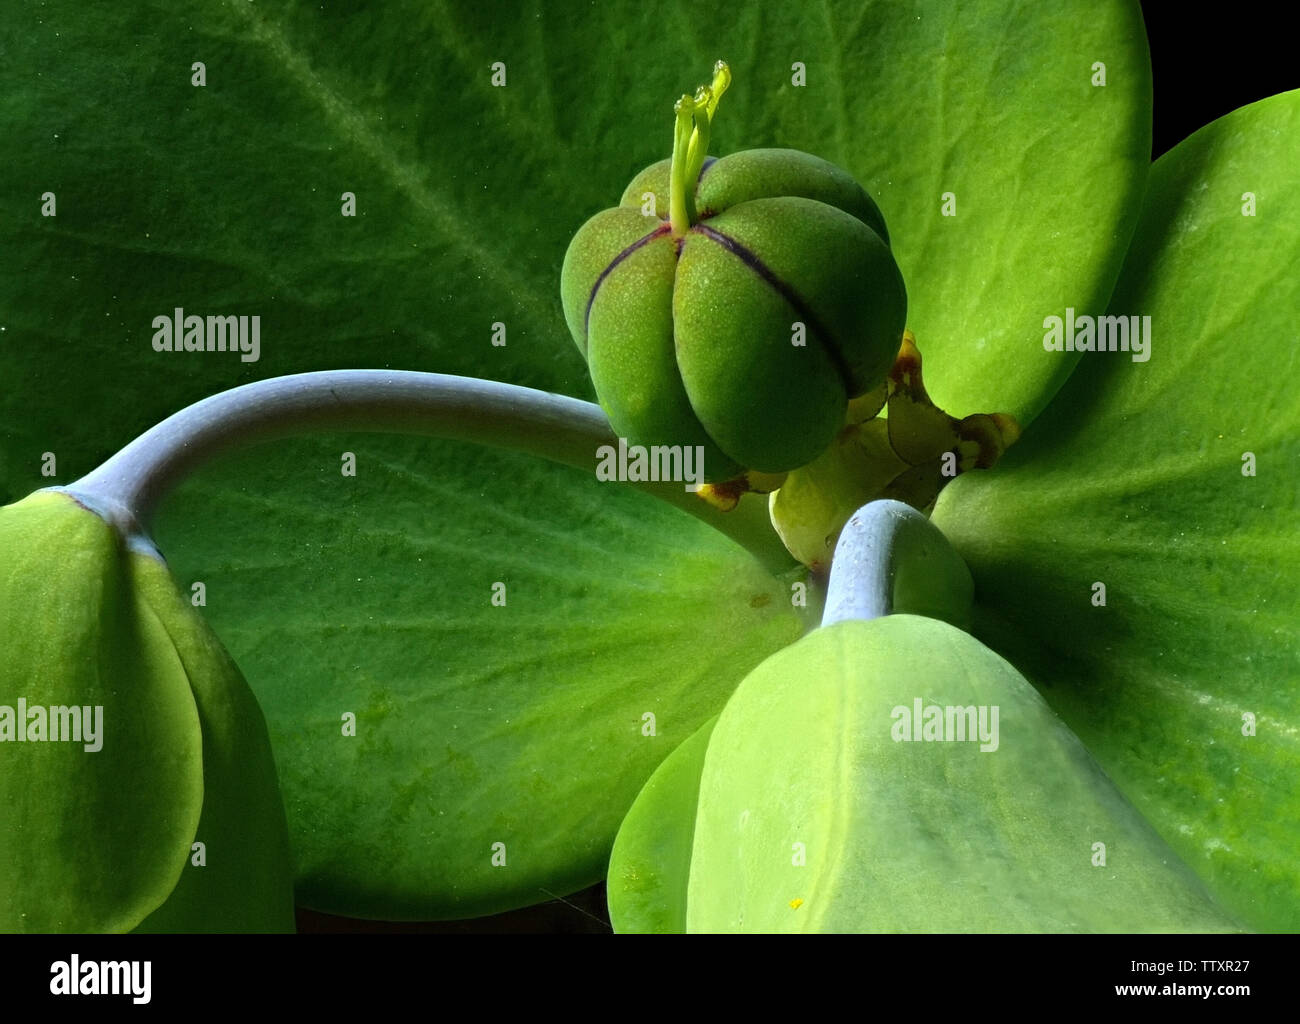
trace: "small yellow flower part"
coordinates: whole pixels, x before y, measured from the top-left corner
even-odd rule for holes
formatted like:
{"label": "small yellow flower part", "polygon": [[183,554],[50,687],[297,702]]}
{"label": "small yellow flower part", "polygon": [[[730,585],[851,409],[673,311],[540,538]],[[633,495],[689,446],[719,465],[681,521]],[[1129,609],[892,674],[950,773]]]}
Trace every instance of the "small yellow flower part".
{"label": "small yellow flower part", "polygon": [[791,900],[789,904],[791,908],[796,910],[802,905],[804,901],[800,898],[796,898]]}
{"label": "small yellow flower part", "polygon": [[746,493],[767,494],[776,490],[783,485],[788,474],[784,473],[767,473],[751,470],[736,478],[722,483],[701,485],[697,493],[704,500],[723,511],[730,511],[736,507],[742,495]]}
{"label": "small yellow flower part", "polygon": [[[845,425],[830,446],[812,462],[789,472],[785,481],[768,502],[772,524],[792,555],[815,572],[825,571],[843,525],[858,508],[881,497],[901,501],[928,515],[942,488],[959,473],[992,467],[1021,433],[1016,420],[1006,413],[973,414],[959,420],[934,405],[923,383],[921,355],[911,330],[905,330],[895,362],[885,383],[849,402]],[[726,497],[730,483],[717,485]],[[704,496],[722,507],[717,495]],[[887,417],[879,415],[887,406]]]}

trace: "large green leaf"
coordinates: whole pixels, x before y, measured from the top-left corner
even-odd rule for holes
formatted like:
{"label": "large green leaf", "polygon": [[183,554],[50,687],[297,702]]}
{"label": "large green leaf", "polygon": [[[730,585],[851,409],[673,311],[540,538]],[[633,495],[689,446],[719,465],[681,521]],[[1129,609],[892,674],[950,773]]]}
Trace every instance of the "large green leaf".
{"label": "large green leaf", "polygon": [[687,891],[700,779],[710,736],[718,719],[714,716],[664,759],[639,793],[620,826],[612,849],[606,884],[610,922],[616,932],[627,934],[678,934],[686,932]]}
{"label": "large green leaf", "polygon": [[[298,861],[300,902],[327,911],[396,918],[470,915],[535,902],[590,884],[603,875],[618,822],[657,763],[718,709],[746,671],[803,630],[787,586],[710,528],[651,497],[535,460],[463,444],[391,437],[385,457],[361,452],[360,438],[340,436],[248,453],[201,474],[178,493],[157,534],[180,580],[206,583],[207,614],[258,689],[269,722]],[[355,481],[338,474],[342,449],[360,453]],[[222,490],[237,479],[248,491],[234,500]],[[505,866],[492,864],[495,843],[505,843]],[[346,713],[355,714],[355,737],[343,734]],[[437,472],[412,472],[423,456]],[[208,511],[223,502],[218,530]]]}
{"label": "large green leaf", "polygon": [[964,476],[942,495],[935,517],[970,565],[976,584],[979,634],[1031,676],[1127,794],[1232,909],[1257,928],[1300,929],[1300,789],[1295,785],[1300,758],[1300,516],[1300,404],[1295,382],[1300,372],[1300,163],[1300,91],[1246,106],[1204,128],[1156,162],[1136,239],[1110,307],[1113,314],[1151,316],[1150,361],[1140,363],[1123,353],[1089,353],[1032,438],[1013,450],[994,473]]}
{"label": "large green leaf", "polygon": [[[822,47],[808,62],[809,87],[791,89],[784,68],[808,44],[787,26],[766,31],[758,49],[776,81],[778,99],[755,89],[733,122],[720,115],[718,132],[740,145],[756,120],[791,145],[818,153],[852,171],[878,201],[909,293],[908,323],[926,357],[926,384],[936,405],[957,416],[999,410],[1028,423],[1069,376],[1073,356],[1026,360],[1023,352],[1039,338],[1040,308],[1101,311],[1115,280],[1139,206],[1150,155],[1150,65],[1139,6],[1126,0],[1073,0],[1051,3],[887,3],[790,7],[791,16],[825,31]],[[943,216],[944,196],[955,196],[955,216]],[[1105,64],[1105,86],[1094,85],[1096,63]]]}
{"label": "large green leaf", "polygon": [[1082,745],[1015,669],[956,627],[919,616],[893,615],[871,620],[848,620],[820,629],[765,661],[736,690],[711,733],[700,779],[686,911],[689,931],[805,932],[884,931],[1224,931],[1238,928],[1099,769]]}
{"label": "large green leaf", "polygon": [[[53,0],[0,22],[0,118],[8,143],[0,171],[0,502],[54,481],[38,476],[43,452],[57,455],[57,480],[71,480],[180,405],[253,378],[337,366],[380,365],[471,374],[588,396],[591,389],[560,312],[557,273],[569,237],[590,213],[615,203],[634,172],[669,152],[672,100],[726,56],[737,75],[714,136],[716,153],[772,144],[802,148],[845,165],[880,200],[904,271],[934,397],[956,413],[999,408],[1027,418],[1059,384],[1070,359],[1021,361],[1026,295],[1085,308],[1106,292],[1128,229],[1147,141],[1147,61],[1134,3],[926,5],[827,3],[808,11],[773,0],[710,19],[629,1],[588,6],[392,3],[359,11],[332,5],[181,0],[163,5],[99,5]],[[338,477],[338,447],[294,443],[211,472],[175,504],[160,530],[173,563],[212,586],[212,616],[268,713],[307,898],[316,905],[397,916],[499,906],[592,878],[622,807],[673,737],[631,760],[608,724],[585,725],[587,706],[628,710],[654,691],[683,728],[710,715],[751,662],[789,634],[784,597],[728,544],[641,498],[613,498],[576,475],[439,445],[371,438],[348,443],[365,468],[354,482]],[[404,816],[407,803],[427,796],[450,816],[475,772],[427,755],[433,721],[485,752],[476,813],[490,805],[501,828],[536,791],[553,802],[531,810],[553,840],[547,862],[519,862],[509,883],[458,872],[478,854]],[[191,313],[261,316],[261,359],[152,350],[153,318],[180,307]],[[488,572],[547,594],[526,623],[503,632],[473,573],[485,554],[472,523],[494,528],[519,560]],[[346,709],[390,711],[391,730],[320,750],[318,729]],[[574,724],[566,745],[495,716],[524,704]],[[601,637],[578,692],[556,690],[555,652],[579,650]],[[625,639],[631,622],[646,635],[673,637],[651,661]],[[587,752],[580,777],[549,761],[554,745]],[[957,192],[958,217],[939,218],[940,192]],[[1093,60],[1107,61],[1108,85],[1089,85]],[[707,689],[690,689],[702,662],[715,665]],[[590,778],[619,777],[625,788],[594,791]],[[355,192],[357,217],[339,215],[343,192]],[[807,86],[791,86],[792,61],[806,64]],[[58,216],[41,217],[43,193],[54,192]],[[507,86],[492,87],[493,62],[505,62]],[[507,345],[490,344],[493,323],[506,324]],[[192,86],[193,61],[205,63],[206,86]],[[586,603],[555,597],[560,587],[587,593]],[[650,580],[659,594],[627,611]]]}

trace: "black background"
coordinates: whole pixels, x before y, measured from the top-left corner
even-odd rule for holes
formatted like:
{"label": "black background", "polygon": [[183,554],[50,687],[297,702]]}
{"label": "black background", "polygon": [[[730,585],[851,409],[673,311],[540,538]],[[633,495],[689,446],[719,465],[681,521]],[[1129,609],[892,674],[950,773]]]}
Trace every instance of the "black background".
{"label": "black background", "polygon": [[1297,56],[1296,25],[1300,12],[1295,2],[1206,4],[1179,0],[1152,0],[1141,4],[1146,21],[1153,68],[1153,156],[1158,157],[1204,125],[1237,108],[1271,95],[1300,87],[1300,60]]}

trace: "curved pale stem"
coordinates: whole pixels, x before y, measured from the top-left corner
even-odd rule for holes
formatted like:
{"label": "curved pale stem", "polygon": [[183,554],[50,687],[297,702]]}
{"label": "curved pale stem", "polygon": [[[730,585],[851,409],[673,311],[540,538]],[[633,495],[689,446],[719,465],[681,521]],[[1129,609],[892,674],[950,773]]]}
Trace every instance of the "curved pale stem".
{"label": "curved pale stem", "polygon": [[822,626],[850,619],[870,619],[896,613],[916,614],[941,619],[963,629],[968,625],[974,586],[968,568],[940,530],[921,513],[901,502],[883,498],[865,505],[851,517],[841,533],[832,560]]}
{"label": "curved pale stem", "polygon": [[[409,371],[371,370],[332,370],[272,378],[219,393],[183,409],[145,433],[65,490],[112,518],[146,531],[154,512],[169,491],[196,468],[227,451],[255,443],[311,432],[348,430],[426,435],[511,449],[595,473],[600,446],[619,444],[600,408],[592,403],[523,387],[473,378]],[[793,563],[769,524],[764,501],[752,502],[724,514],[675,482],[632,484],[695,515],[748,549],[770,569],[785,570]]]}

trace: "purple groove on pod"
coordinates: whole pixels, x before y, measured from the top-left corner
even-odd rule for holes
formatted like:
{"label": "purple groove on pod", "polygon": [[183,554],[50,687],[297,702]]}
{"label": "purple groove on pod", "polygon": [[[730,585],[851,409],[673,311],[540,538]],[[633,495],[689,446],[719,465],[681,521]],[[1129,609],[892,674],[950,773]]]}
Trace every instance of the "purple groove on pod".
{"label": "purple groove on pod", "polygon": [[696,179],[695,194],[699,217],[703,220],[716,215],[721,211],[710,209],[706,209],[698,206],[698,193],[704,177],[706,173],[712,166],[718,162],[718,158],[710,156],[706,158]]}
{"label": "purple groove on pod", "polygon": [[795,310],[814,335],[818,338],[840,377],[849,398],[855,397],[852,375],[841,354],[832,341],[832,335],[826,330],[812,310],[792,287],[767,266],[759,256],[731,237],[699,222],[690,229],[718,243],[736,256],[781,295]]}
{"label": "purple groove on pod", "polygon": [[584,314],[584,330],[589,330],[590,313],[599,289],[609,274],[623,261],[640,248],[652,240],[663,235],[671,230],[670,224],[666,222],[659,227],[654,229],[646,235],[636,240],[619,253],[600,274],[593,285]]}

